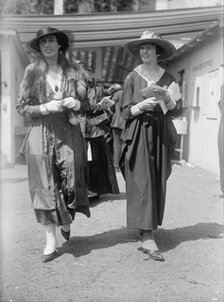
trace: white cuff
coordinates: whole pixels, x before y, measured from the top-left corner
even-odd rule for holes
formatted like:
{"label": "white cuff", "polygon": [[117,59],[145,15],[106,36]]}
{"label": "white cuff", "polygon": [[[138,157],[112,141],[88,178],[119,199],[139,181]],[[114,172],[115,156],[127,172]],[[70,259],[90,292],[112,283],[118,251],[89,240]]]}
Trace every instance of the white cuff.
{"label": "white cuff", "polygon": [[135,104],[137,105],[132,106],[130,110],[131,110],[131,114],[134,116],[138,116],[139,114],[143,113],[143,111],[139,109],[139,104]]}
{"label": "white cuff", "polygon": [[171,99],[166,105],[167,109],[169,110],[173,110],[176,106],[176,102],[175,101]]}
{"label": "white cuff", "polygon": [[42,115],[46,115],[49,114],[49,110],[48,112],[46,104],[41,104],[39,107],[40,111]]}

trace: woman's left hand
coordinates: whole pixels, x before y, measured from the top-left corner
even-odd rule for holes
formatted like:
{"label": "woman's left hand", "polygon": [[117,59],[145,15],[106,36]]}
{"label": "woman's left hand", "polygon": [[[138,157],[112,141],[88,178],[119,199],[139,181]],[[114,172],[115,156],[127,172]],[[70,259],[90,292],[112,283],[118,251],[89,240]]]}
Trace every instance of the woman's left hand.
{"label": "woman's left hand", "polygon": [[167,104],[171,101],[171,98],[169,94],[167,92],[164,97],[163,98],[163,99],[166,105]]}
{"label": "woman's left hand", "polygon": [[91,104],[91,109],[93,110],[93,114],[94,113],[98,111],[101,111],[103,109],[101,104],[99,103],[95,104]]}
{"label": "woman's left hand", "polygon": [[72,97],[67,97],[69,98],[65,98],[61,100],[61,102],[63,106],[73,110],[78,111],[80,109],[81,105],[80,101]]}

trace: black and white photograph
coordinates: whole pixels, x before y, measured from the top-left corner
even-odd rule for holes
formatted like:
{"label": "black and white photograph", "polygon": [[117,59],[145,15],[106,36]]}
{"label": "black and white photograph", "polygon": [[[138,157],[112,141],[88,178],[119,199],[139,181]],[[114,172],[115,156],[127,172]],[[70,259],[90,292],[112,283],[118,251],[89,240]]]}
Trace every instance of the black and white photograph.
{"label": "black and white photograph", "polygon": [[224,30],[224,0],[0,0],[0,265],[0,302],[224,302]]}

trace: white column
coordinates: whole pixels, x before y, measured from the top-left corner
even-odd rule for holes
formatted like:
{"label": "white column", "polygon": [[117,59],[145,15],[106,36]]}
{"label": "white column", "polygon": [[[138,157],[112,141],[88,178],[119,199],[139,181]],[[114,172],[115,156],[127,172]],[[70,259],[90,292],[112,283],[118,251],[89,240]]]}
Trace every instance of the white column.
{"label": "white column", "polygon": [[164,10],[168,9],[168,0],[158,0],[156,1],[155,10]]}
{"label": "white column", "polygon": [[63,15],[64,11],[64,0],[54,0],[54,15]]}

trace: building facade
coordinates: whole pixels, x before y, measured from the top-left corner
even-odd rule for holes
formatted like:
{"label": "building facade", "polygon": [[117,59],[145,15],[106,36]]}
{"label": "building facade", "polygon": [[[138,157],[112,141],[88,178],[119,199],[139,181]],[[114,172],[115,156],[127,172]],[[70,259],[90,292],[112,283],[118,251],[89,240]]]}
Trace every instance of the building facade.
{"label": "building facade", "polygon": [[195,45],[191,50],[176,60],[172,61],[169,65],[169,70],[176,76],[179,81],[183,81],[184,115],[188,122],[188,133],[184,137],[184,158],[193,164],[201,167],[218,175],[219,173],[219,165],[217,141],[218,130],[220,118],[220,114],[218,104],[220,97],[221,86],[223,82],[223,31],[217,31],[199,46]]}
{"label": "building facade", "polygon": [[0,109],[0,149],[1,167],[8,165],[12,165],[15,163],[19,153],[19,145],[21,144],[21,140],[28,128],[24,124],[24,119],[17,114],[16,109],[16,104],[19,94],[19,86],[22,80],[25,67],[28,63],[28,60],[25,54],[16,30],[0,30],[0,43],[1,65],[0,73],[1,75],[1,103]]}
{"label": "building facade", "polygon": [[[187,133],[183,135],[183,150],[182,159],[190,162],[214,173],[219,174],[217,143],[218,126],[220,117],[217,104],[220,97],[220,86],[223,81],[223,7],[210,7],[206,8],[164,10],[148,12],[96,15],[58,16],[6,16],[2,19],[0,35],[1,41],[0,47],[1,53],[1,140],[1,165],[14,164],[19,156],[19,149],[27,128],[27,122],[16,113],[16,103],[23,74],[29,56],[24,51],[27,42],[35,35],[37,30],[44,24],[48,26],[54,26],[60,29],[68,29],[71,39],[70,57],[87,61],[91,64],[94,70],[94,75],[97,80],[105,82],[123,81],[128,73],[139,62],[124,50],[124,44],[132,39],[139,38],[143,30],[152,30],[173,42],[177,48],[177,55],[170,61],[166,63],[166,67],[177,79],[181,87],[184,100],[184,110],[182,118],[187,118]],[[174,4],[174,1],[166,1],[167,4]]]}

